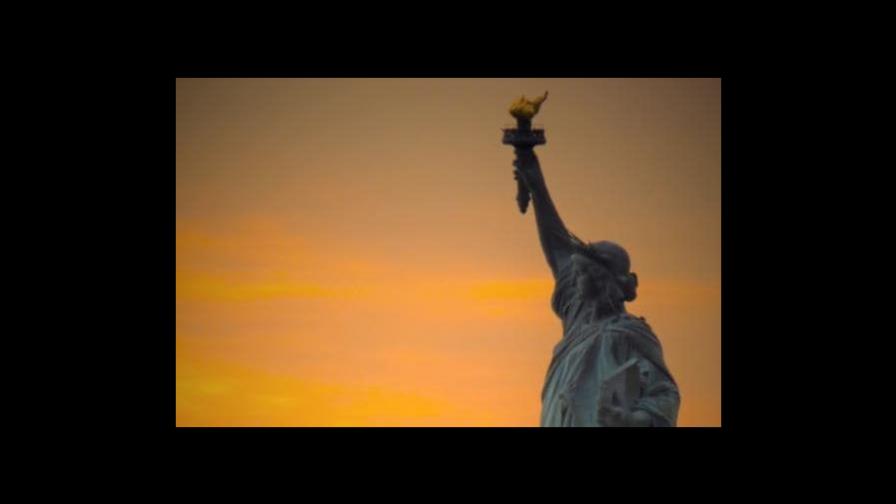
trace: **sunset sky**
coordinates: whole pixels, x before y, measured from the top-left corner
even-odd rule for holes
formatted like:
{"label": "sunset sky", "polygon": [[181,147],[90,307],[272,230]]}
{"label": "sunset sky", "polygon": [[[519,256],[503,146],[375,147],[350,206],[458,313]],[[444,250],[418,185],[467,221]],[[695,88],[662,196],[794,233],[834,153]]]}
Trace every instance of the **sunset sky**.
{"label": "sunset sky", "polygon": [[501,144],[501,128],[514,120],[506,111],[515,97],[551,93],[534,122],[546,128],[547,144],[536,148],[552,196],[569,229],[587,241],[613,240],[627,248],[640,284],[637,301],[627,304],[630,312],[645,317],[663,343],[666,361],[682,392],[679,426],[719,426],[721,419],[721,88],[719,79],[176,79],[176,425],[181,426],[538,426],[542,383],[562,325],[550,308],[552,278],[539,244],[532,210],[521,216],[516,206],[512,148]]}

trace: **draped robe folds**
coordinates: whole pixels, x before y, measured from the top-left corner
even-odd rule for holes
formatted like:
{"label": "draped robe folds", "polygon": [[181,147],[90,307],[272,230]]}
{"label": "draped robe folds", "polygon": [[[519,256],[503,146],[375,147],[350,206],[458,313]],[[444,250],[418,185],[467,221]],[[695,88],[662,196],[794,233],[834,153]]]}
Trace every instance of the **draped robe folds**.
{"label": "draped robe folds", "polygon": [[575,285],[575,276],[568,261],[559,268],[555,290],[551,301],[553,309],[563,322],[563,339],[555,346],[542,393],[541,425],[545,427],[575,426],[604,426],[598,415],[598,406],[600,399],[600,383],[630,359],[636,358],[640,376],[640,390],[637,397],[630,398],[633,410],[638,409],[645,411],[651,417],[651,426],[672,427],[676,425],[680,399],[676,383],[665,364],[660,343],[644,319],[623,313],[592,322],[590,309],[583,304]]}

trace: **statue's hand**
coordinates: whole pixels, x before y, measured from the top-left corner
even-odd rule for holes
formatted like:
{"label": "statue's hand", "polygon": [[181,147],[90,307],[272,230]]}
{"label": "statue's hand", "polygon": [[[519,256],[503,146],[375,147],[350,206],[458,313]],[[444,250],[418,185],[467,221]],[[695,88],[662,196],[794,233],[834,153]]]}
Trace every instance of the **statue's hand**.
{"label": "statue's hand", "polygon": [[629,413],[622,407],[613,405],[611,402],[612,393],[604,383],[600,388],[600,393],[597,405],[598,409],[597,414],[600,425],[611,427],[620,427],[627,426],[627,422]]}
{"label": "statue's hand", "polygon": [[615,405],[611,403],[612,393],[605,384],[601,386],[597,406],[598,410],[597,415],[600,424],[609,427],[646,427],[651,425],[652,421],[650,415],[646,412],[640,409],[629,410],[620,406]]}
{"label": "statue's hand", "polygon": [[514,166],[523,171],[533,171],[538,169],[538,160],[532,148],[520,148],[515,150],[516,159],[514,161]]}
{"label": "statue's hand", "polygon": [[522,182],[525,187],[531,192],[531,186],[527,177],[525,171],[521,170],[518,161],[515,160],[513,163],[514,168],[514,179]]}
{"label": "statue's hand", "polygon": [[624,408],[607,404],[603,404],[598,407],[598,417],[602,425],[609,427],[626,427],[630,425],[631,421],[631,413],[625,410]]}

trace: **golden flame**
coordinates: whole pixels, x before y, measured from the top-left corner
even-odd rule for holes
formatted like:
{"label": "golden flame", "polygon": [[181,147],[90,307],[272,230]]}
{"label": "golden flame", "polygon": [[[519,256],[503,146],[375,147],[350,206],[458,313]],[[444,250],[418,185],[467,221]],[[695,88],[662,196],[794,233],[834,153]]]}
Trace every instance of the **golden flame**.
{"label": "golden flame", "polygon": [[533,100],[527,100],[524,95],[512,103],[509,111],[512,116],[516,118],[530,119],[538,113],[541,105],[547,98],[548,92],[546,91],[543,96],[537,97]]}

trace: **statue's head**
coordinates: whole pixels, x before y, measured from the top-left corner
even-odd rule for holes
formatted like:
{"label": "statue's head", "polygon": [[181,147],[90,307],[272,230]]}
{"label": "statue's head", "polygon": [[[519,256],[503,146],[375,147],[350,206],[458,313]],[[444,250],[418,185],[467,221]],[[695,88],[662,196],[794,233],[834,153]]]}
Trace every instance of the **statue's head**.
{"label": "statue's head", "polygon": [[636,299],[638,282],[637,275],[630,271],[630,260],[627,251],[617,244],[609,241],[601,241],[587,244],[581,243],[576,252],[572,256],[573,266],[576,276],[577,287],[583,298],[597,301],[604,312],[615,313],[623,311],[624,302]]}

